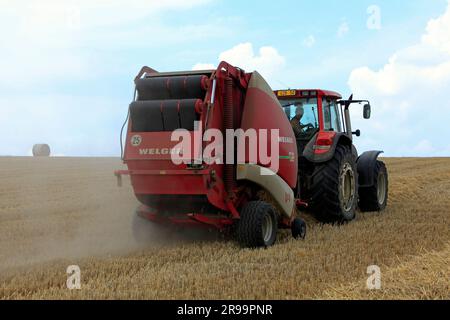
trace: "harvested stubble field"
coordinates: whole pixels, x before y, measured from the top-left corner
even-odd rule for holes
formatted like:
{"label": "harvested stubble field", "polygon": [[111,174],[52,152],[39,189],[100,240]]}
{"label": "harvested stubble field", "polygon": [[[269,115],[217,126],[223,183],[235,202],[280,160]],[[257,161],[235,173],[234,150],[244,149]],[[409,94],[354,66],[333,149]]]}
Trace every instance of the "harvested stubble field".
{"label": "harvested stubble field", "polygon": [[[44,159],[0,157],[0,299],[115,299],[296,299],[311,298],[378,299],[391,298],[450,299],[450,159],[386,159],[390,176],[390,202],[384,214],[358,214],[356,222],[341,226],[318,225],[310,217],[308,235],[306,241],[293,241],[287,233],[282,234],[274,247],[264,250],[242,250],[234,242],[218,240],[208,234],[196,235],[181,235],[155,230],[155,235],[144,248],[134,243],[130,229],[132,215],[137,204],[128,181],[124,181],[124,187],[118,189],[112,171],[122,166],[119,159],[95,158],[53,158]],[[373,291],[366,290],[367,267],[374,264],[380,266],[382,274],[382,289]],[[81,290],[67,290],[67,265],[79,265],[81,269]]]}

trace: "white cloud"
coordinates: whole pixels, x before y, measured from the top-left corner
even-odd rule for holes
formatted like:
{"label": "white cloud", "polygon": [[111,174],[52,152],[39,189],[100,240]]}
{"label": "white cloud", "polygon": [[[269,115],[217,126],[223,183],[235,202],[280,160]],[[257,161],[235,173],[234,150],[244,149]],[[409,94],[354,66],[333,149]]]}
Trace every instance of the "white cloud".
{"label": "white cloud", "polygon": [[163,1],[155,0],[102,0],[98,1],[82,0],[42,0],[38,2],[33,0],[16,1],[8,0],[0,0],[1,11],[0,16],[1,35],[10,41],[3,44],[8,47],[21,45],[22,49],[53,48],[71,48],[79,46],[84,41],[96,35],[104,36],[107,27],[120,34],[122,30],[127,28],[126,23],[136,23],[147,19],[149,25],[155,25],[154,21],[159,19],[158,14],[168,10],[181,10],[206,3],[211,0],[167,0]]}
{"label": "white cloud", "polygon": [[[137,45],[145,46],[154,43],[180,42],[194,38],[204,38],[217,30],[210,26],[200,25],[186,25],[181,28],[166,25],[160,16],[163,12],[186,9],[207,3],[212,0],[102,0],[97,1],[83,0],[44,0],[38,1],[26,0],[22,1],[0,0],[0,68],[2,72],[0,84],[6,86],[20,86],[45,82],[57,79],[84,79],[92,74],[93,67],[98,68],[100,64],[95,53],[119,44],[128,48]],[[144,41],[149,38],[153,41]]]}
{"label": "white cloud", "polygon": [[215,69],[218,67],[214,65],[213,64],[203,63],[196,63],[192,68],[192,70],[210,70]]}
{"label": "white cloud", "polygon": [[[20,1],[8,0],[0,0],[0,5],[3,11],[15,15],[19,17],[23,26],[31,26],[30,31],[36,31],[36,28],[49,29],[53,29],[56,24],[64,28],[71,27],[79,27],[108,26],[130,21],[134,21],[165,10],[181,10],[190,8],[210,2],[210,0],[167,0],[163,1],[157,0],[100,0],[96,1],[86,0],[41,0],[38,2],[34,0],[24,0]],[[80,22],[80,26],[76,25]]]}
{"label": "white cloud", "polygon": [[249,71],[257,70],[262,74],[268,76],[272,75],[282,67],[284,66],[285,62],[284,57],[280,55],[276,49],[270,46],[264,46],[259,49],[258,55],[254,53],[253,46],[251,43],[242,43],[224,52],[219,55],[219,60],[226,61]]}
{"label": "white cloud", "polygon": [[342,37],[348,33],[350,29],[348,23],[345,21],[343,21],[340,25],[337,32],[338,37]]}
{"label": "white cloud", "polygon": [[430,21],[422,38],[417,44],[394,53],[384,67],[375,71],[367,67],[355,69],[351,74],[349,80],[349,85],[357,98],[368,98],[372,100],[373,110],[373,120],[366,122],[356,121],[374,141],[361,140],[361,145],[368,148],[385,148],[389,155],[422,155],[449,156],[450,144],[448,140],[450,133],[450,127],[446,123],[450,116],[450,98],[448,94],[450,87],[450,3],[444,15]]}
{"label": "white cloud", "polygon": [[303,44],[304,46],[308,48],[312,48],[315,45],[316,41],[315,37],[312,35],[310,35],[304,39]]}
{"label": "white cloud", "polygon": [[[241,68],[248,72],[257,71],[269,81],[275,75],[285,66],[285,58],[274,48],[270,46],[265,46],[260,48],[257,55],[255,54],[252,43],[241,43],[228,50],[225,51],[219,54],[218,62],[224,61]],[[199,65],[202,66],[214,66],[211,64],[198,63],[194,67]]]}
{"label": "white cloud", "polygon": [[[223,29],[224,21],[215,22],[213,26],[204,21],[194,24],[174,24],[170,13],[202,5],[214,0],[99,0],[95,1],[85,0],[20,0],[0,0],[0,155],[27,155],[31,146],[39,141],[49,143],[55,155],[118,155],[119,144],[118,132],[126,114],[126,107],[131,97],[119,93],[118,87],[131,93],[132,77],[141,65],[140,57],[147,58],[149,48],[191,42],[209,37],[228,34]],[[119,83],[125,75],[129,81],[129,88]]]}
{"label": "white cloud", "polygon": [[[432,19],[427,26],[427,30],[426,34],[422,38],[422,42],[426,44],[430,45],[440,50],[444,51],[450,54],[450,9],[448,8],[444,15],[436,19]],[[449,4],[450,7],[450,1]]]}

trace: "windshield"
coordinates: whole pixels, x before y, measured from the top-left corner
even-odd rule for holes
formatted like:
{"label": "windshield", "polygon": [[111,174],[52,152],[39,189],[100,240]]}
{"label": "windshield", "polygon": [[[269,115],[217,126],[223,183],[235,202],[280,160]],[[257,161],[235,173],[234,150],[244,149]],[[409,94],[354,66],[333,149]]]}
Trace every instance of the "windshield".
{"label": "windshield", "polygon": [[[313,135],[319,130],[318,115],[318,107],[317,98],[302,98],[304,99],[286,100],[280,101],[281,105],[282,105],[286,115],[294,126],[297,122],[300,124],[301,132],[297,136],[298,139],[309,139]],[[303,108],[303,115],[299,112],[298,108]]]}

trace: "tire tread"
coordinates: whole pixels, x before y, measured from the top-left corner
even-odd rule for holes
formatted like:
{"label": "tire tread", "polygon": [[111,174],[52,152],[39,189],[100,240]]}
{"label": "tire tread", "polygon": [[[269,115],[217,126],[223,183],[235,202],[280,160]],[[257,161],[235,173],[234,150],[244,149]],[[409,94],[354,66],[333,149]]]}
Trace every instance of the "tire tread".
{"label": "tire tread", "polygon": [[354,219],[356,207],[357,199],[356,199],[354,208],[349,216],[345,216],[342,209],[341,209],[339,197],[339,176],[341,163],[346,160],[351,162],[355,176],[356,192],[356,198],[358,189],[357,182],[357,172],[355,162],[350,148],[345,145],[338,145],[336,148],[334,157],[326,163],[318,166],[315,169],[312,176],[311,197],[311,208],[314,214],[319,221],[327,223],[332,222],[342,222]]}
{"label": "tire tread", "polygon": [[377,190],[379,185],[377,184],[378,180],[376,179],[373,186],[367,187],[363,187],[359,188],[359,207],[362,212],[370,212],[383,211],[386,205],[388,198],[388,175],[387,170],[385,164],[381,161],[377,161],[374,173],[374,177],[378,177],[380,171],[384,171],[386,178],[386,195],[385,202],[381,205],[379,204],[378,199],[378,194]]}
{"label": "tire tread", "polygon": [[[237,229],[237,241],[244,247],[255,248],[269,246],[275,242],[277,229],[277,221],[273,207],[265,201],[250,201],[242,208],[240,221],[238,222]],[[263,238],[262,231],[262,225],[265,212],[269,212],[274,220],[274,228],[275,238],[270,244],[266,245]]]}

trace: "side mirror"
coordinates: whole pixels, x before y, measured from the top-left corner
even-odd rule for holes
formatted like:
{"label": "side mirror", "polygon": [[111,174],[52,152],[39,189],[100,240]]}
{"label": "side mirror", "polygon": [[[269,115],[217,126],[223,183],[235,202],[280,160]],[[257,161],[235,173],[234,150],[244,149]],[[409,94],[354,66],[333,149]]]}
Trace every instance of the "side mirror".
{"label": "side mirror", "polygon": [[352,134],[358,137],[362,136],[361,135],[361,131],[359,129],[354,132],[352,132]]}
{"label": "side mirror", "polygon": [[364,119],[370,119],[371,115],[371,108],[370,104],[365,104],[363,110],[363,115]]}

